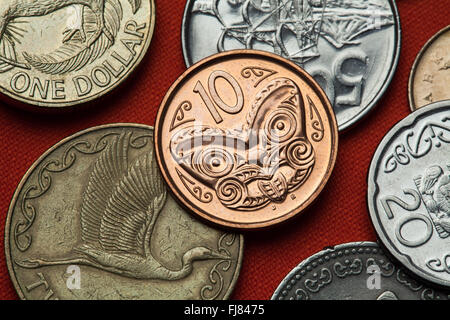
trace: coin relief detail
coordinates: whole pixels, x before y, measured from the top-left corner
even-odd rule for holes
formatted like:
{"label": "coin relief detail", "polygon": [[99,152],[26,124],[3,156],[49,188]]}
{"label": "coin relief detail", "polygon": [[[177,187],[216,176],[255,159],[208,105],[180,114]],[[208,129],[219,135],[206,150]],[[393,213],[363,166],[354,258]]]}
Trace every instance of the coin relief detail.
{"label": "coin relief detail", "polygon": [[[219,232],[202,225],[193,220],[179,208],[168,194],[155,160],[152,148],[153,131],[143,126],[124,125],[94,129],[84,134],[88,138],[76,137],[53,150],[59,157],[47,156],[33,176],[19,192],[13,203],[8,223],[10,232],[7,251],[11,252],[9,267],[20,287],[19,294],[24,297],[31,298],[135,299],[153,298],[168,299],[173,285],[167,283],[179,283],[179,291],[174,295],[179,298],[214,299],[227,297],[235,279],[235,273],[239,270],[242,240],[238,235]],[[71,290],[61,283],[68,266],[78,266],[83,273],[82,290]],[[85,177],[70,186],[70,182],[62,180],[77,172]],[[123,286],[126,278],[132,279],[136,290],[135,294]],[[97,279],[108,280],[112,287],[106,288]],[[189,238],[180,243],[173,236],[184,238],[183,234]],[[176,219],[176,223],[171,225],[169,219]],[[147,288],[151,282],[156,289]],[[185,282],[194,281],[190,287]]]}
{"label": "coin relief detail", "polygon": [[57,1],[4,0],[0,5],[0,90],[11,98],[38,107],[66,107],[89,101],[109,91],[125,79],[140,61],[147,50],[153,32],[155,9],[153,0],[140,1],[136,0],[121,1],[117,0],[83,0]]}
{"label": "coin relief detail", "polygon": [[[162,104],[157,122],[157,144],[162,170],[167,176],[170,185],[174,185],[179,198],[193,204],[207,215],[220,217],[219,220],[232,221],[252,225],[260,214],[265,216],[264,220],[272,220],[291,214],[311,198],[324,176],[333,164],[337,143],[335,132],[335,120],[326,97],[310,77],[296,74],[297,67],[288,62],[289,66],[277,65],[275,61],[281,58],[268,53],[252,51],[222,53],[223,63],[215,65],[214,60],[189,70],[187,77],[175,84]],[[309,191],[300,194],[303,187]]]}
{"label": "coin relief detail", "polygon": [[[202,126],[186,126],[181,130],[175,132],[171,142],[171,151],[175,161],[192,176],[197,180],[202,181],[210,188],[215,189],[216,196],[224,206],[233,209],[251,210],[265,207],[270,204],[284,201],[289,192],[299,187],[309,176],[314,166],[315,160],[314,149],[307,137],[304,104],[299,88],[291,80],[284,78],[276,78],[261,89],[251,107],[242,130],[224,130],[217,128]],[[245,160],[248,154],[258,155],[258,144],[253,144],[254,151],[245,148],[259,137],[253,135],[263,131],[262,143],[268,151],[264,157]],[[238,107],[236,111],[240,112],[244,104],[243,92],[234,78],[233,83],[238,93]],[[274,102],[269,96],[280,96],[278,111],[271,112],[272,105],[268,102]],[[215,71],[210,76],[210,84],[216,83],[214,78],[219,75],[227,77],[232,76],[222,71]],[[277,168],[279,172],[274,172],[273,163],[275,157],[285,165]],[[216,110],[212,114],[217,115],[216,123],[223,122]],[[221,109],[230,114],[237,113],[231,109],[225,110],[224,104]],[[258,185],[252,195],[250,184]],[[211,201],[213,197],[209,196],[206,200],[199,197],[199,201]],[[196,138],[214,143],[195,142]],[[222,145],[231,146],[230,149],[220,149]],[[310,109],[315,108],[309,98]],[[213,100],[220,99],[216,92]],[[319,141],[317,131],[313,135]],[[320,123],[321,119],[317,114]]]}
{"label": "coin relief detail", "polygon": [[434,35],[424,46],[418,55],[415,61],[411,71],[408,90],[409,90],[410,109],[414,111],[431,103],[445,100],[450,98],[447,88],[447,84],[450,78],[450,56],[448,53],[450,45],[450,27],[448,26]]}
{"label": "coin relief detail", "polygon": [[[339,245],[333,248],[326,249],[314,255],[302,262],[288,274],[278,287],[272,297],[273,300],[357,300],[401,300],[405,299],[424,300],[445,300],[449,298],[448,292],[440,291],[427,287],[405,273],[404,269],[392,263],[375,243],[365,242],[361,243],[352,243]],[[368,286],[368,280],[375,274],[379,279],[378,286]]]}
{"label": "coin relief detail", "polygon": [[450,163],[447,156],[450,143],[450,119],[448,115],[448,101],[443,101],[422,108],[409,116],[394,127],[386,136],[378,148],[370,167],[368,202],[371,218],[382,241],[394,256],[400,260],[410,271],[423,278],[443,286],[448,286],[450,274],[450,255],[445,249],[450,233]]}
{"label": "coin relief detail", "polygon": [[394,1],[384,0],[362,0],[354,1],[314,0],[189,0],[186,5],[182,33],[183,47],[186,64],[190,66],[204,58],[213,54],[238,49],[254,49],[272,52],[296,63],[313,76],[322,86],[334,107],[340,129],[344,129],[352,125],[370,109],[384,90],[382,85],[391,78],[399,53],[399,23]]}

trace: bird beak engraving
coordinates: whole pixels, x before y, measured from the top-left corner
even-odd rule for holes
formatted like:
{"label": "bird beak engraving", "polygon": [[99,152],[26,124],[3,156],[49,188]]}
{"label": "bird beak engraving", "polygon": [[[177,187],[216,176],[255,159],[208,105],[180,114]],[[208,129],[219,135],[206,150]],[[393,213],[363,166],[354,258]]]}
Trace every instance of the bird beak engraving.
{"label": "bird beak engraving", "polygon": [[231,256],[226,254],[218,253],[220,252],[211,251],[210,254],[210,259],[228,260],[231,260]]}

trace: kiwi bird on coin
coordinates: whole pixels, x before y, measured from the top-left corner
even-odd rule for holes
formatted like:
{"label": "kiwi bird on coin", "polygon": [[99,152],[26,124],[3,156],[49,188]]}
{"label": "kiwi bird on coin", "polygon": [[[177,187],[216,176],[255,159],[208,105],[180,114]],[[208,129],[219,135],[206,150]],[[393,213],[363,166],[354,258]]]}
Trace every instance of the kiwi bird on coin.
{"label": "kiwi bird on coin", "polygon": [[128,147],[130,143],[130,134],[123,133],[115,138],[97,159],[90,176],[88,184],[83,195],[83,202],[81,206],[81,244],[73,249],[74,253],[72,257],[54,260],[30,259],[14,262],[24,268],[37,268],[51,266],[72,264],[85,265],[123,276],[138,279],[178,280],[189,276],[193,270],[193,262],[203,260],[230,260],[229,256],[205,247],[196,247],[185,252],[181,259],[182,264],[180,269],[172,270],[164,266],[154,255],[151,248],[151,240],[158,217],[165,203],[167,193],[152,151],[141,156],[130,165],[128,163]]}
{"label": "kiwi bird on coin", "polygon": [[[37,67],[41,64],[45,65],[47,61],[36,61],[35,57],[26,53],[23,53],[28,64],[16,61],[15,43],[20,42],[18,38],[26,32],[19,24],[23,23],[19,18],[38,17],[45,16],[59,10],[70,6],[74,7],[78,21],[73,25],[62,32],[65,36],[63,42],[70,41],[78,32],[85,43],[84,49],[90,48],[101,39],[102,34],[107,38],[98,46],[103,47],[108,47],[113,44],[117,30],[112,30],[111,26],[115,26],[120,25],[120,20],[122,17],[122,8],[119,0],[0,0],[0,72],[5,72],[5,68],[19,67],[25,69],[30,69],[30,65]],[[85,15],[84,8],[89,8],[96,25],[96,31],[86,40],[83,20]],[[141,6],[141,0],[128,0],[132,8],[133,13],[137,12]],[[60,73],[69,71],[59,66]],[[82,59],[77,55],[78,60]],[[85,52],[84,56],[89,56]],[[49,71],[45,69],[41,71]]]}

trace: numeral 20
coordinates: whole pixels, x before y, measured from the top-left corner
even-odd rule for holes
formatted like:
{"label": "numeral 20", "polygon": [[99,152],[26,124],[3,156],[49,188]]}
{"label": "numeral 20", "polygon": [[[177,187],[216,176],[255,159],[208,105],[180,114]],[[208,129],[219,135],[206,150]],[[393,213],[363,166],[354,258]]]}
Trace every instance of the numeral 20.
{"label": "numeral 20", "polygon": [[[431,238],[433,231],[433,226],[431,220],[426,216],[419,213],[411,212],[418,209],[421,205],[421,198],[420,194],[416,191],[412,189],[405,189],[403,191],[405,195],[409,195],[414,198],[414,202],[410,204],[407,203],[395,196],[386,196],[381,199],[381,204],[387,216],[390,220],[394,219],[394,214],[392,210],[391,203],[396,205],[410,212],[402,217],[396,222],[395,229],[395,233],[398,241],[402,244],[408,247],[418,247],[426,243]],[[419,220],[426,224],[426,232],[420,238],[413,240],[409,240],[404,238],[402,234],[402,229],[405,225],[414,220]]]}

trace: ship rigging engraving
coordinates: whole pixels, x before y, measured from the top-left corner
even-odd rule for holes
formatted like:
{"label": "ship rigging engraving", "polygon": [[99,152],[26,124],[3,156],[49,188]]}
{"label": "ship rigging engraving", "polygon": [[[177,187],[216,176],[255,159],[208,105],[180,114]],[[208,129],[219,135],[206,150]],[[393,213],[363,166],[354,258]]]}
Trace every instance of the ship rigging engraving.
{"label": "ship rigging engraving", "polygon": [[[217,43],[217,51],[222,52],[227,50],[226,43],[231,40],[238,41],[245,49],[256,49],[256,43],[271,47],[272,51],[301,65],[320,56],[318,44],[320,38],[324,38],[333,46],[338,49],[348,45],[359,45],[358,38],[367,33],[394,24],[394,18],[390,9],[377,0],[360,0],[354,1],[342,0],[195,0],[192,9],[193,13],[214,15],[223,27]],[[221,12],[219,4],[225,1],[231,9],[226,13]],[[229,14],[236,15],[240,23],[230,23],[231,19],[235,22],[236,18],[230,19]]]}

